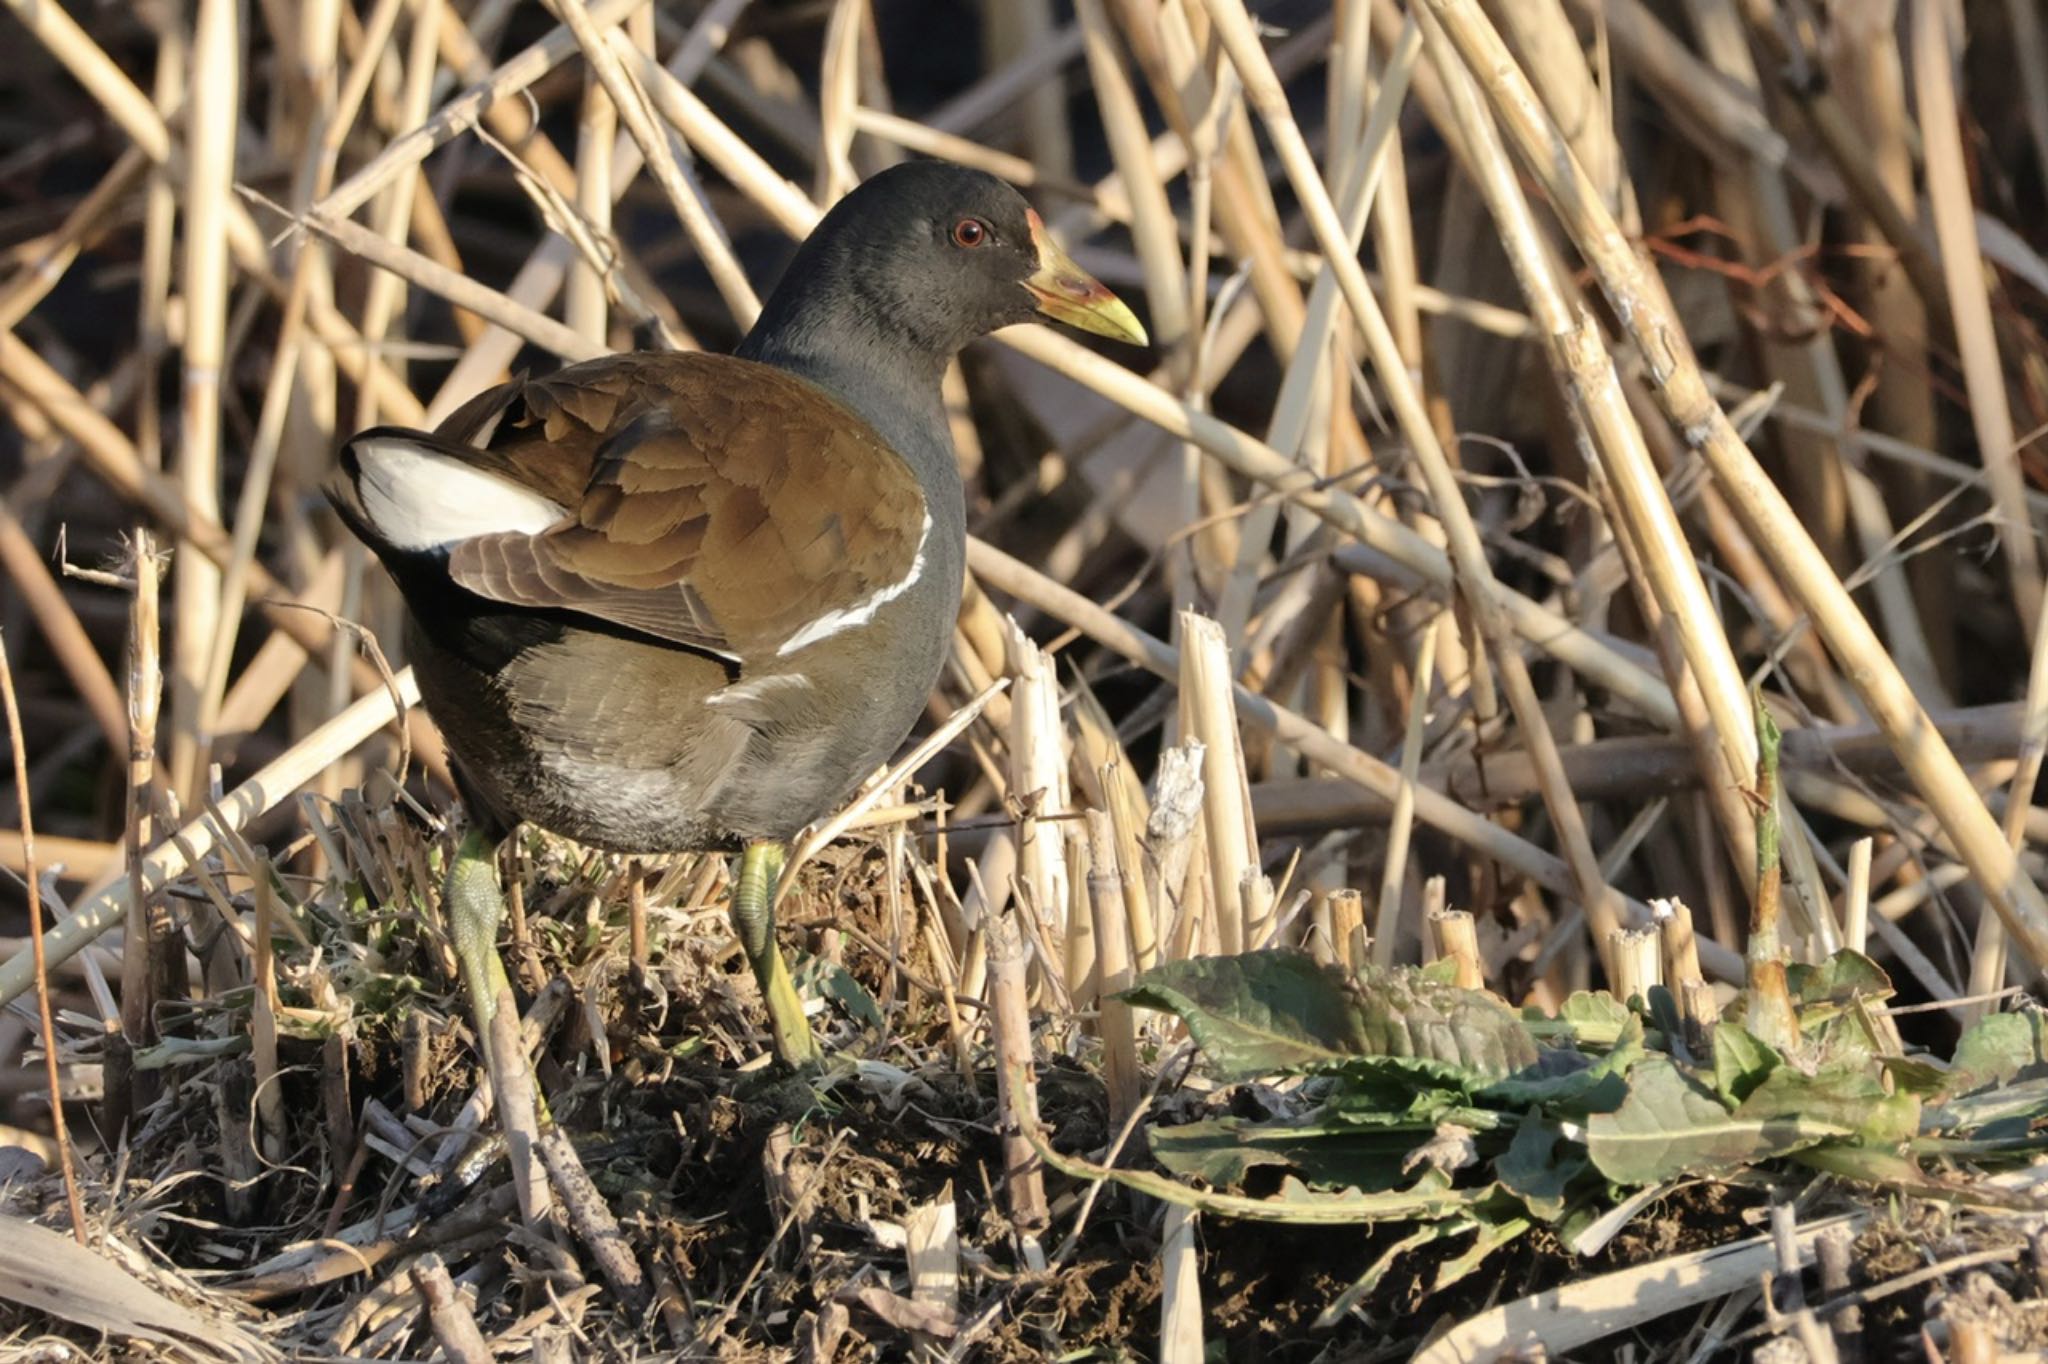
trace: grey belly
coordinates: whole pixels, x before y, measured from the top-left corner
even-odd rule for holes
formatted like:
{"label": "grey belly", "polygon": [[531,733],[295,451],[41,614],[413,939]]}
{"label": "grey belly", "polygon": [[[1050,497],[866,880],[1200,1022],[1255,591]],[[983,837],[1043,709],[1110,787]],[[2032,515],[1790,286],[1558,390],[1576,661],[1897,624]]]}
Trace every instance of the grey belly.
{"label": "grey belly", "polygon": [[[939,651],[918,647],[891,661],[894,686],[877,695],[855,675],[850,693],[830,656],[800,659],[821,681],[772,688],[743,676],[738,697],[722,697],[727,677],[715,663],[636,641],[580,633],[524,650],[491,673],[415,633],[412,650],[426,707],[440,725],[468,784],[500,823],[524,821],[608,851],[653,853],[728,848],[756,839],[785,840],[838,806],[899,744],[915,722],[938,671]],[[823,645],[805,655],[837,653]]]}

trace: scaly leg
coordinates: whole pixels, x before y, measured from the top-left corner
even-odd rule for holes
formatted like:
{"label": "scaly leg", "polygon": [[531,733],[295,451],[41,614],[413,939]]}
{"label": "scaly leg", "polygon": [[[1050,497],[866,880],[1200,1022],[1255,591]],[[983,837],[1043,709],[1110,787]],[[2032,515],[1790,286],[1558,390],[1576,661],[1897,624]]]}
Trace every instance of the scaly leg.
{"label": "scaly leg", "polygon": [[537,1155],[538,1128],[546,1109],[528,1063],[509,979],[496,948],[497,931],[505,911],[492,840],[474,827],[466,832],[450,861],[444,899],[463,986],[469,1002],[506,1139],[523,1220],[536,1226],[549,1207],[549,1189]]}
{"label": "scaly leg", "polygon": [[782,1062],[793,1067],[814,1064],[821,1054],[811,1032],[791,976],[774,937],[773,894],[787,853],[784,844],[767,840],[750,843],[742,854],[739,874],[731,893],[731,915],[739,941],[759,984],[768,1011],[775,1048]]}
{"label": "scaly leg", "polygon": [[462,980],[488,1061],[493,1020],[501,990],[509,994],[509,980],[496,949],[496,936],[505,912],[495,859],[495,848],[481,830],[468,829],[454,853],[449,866],[444,903]]}

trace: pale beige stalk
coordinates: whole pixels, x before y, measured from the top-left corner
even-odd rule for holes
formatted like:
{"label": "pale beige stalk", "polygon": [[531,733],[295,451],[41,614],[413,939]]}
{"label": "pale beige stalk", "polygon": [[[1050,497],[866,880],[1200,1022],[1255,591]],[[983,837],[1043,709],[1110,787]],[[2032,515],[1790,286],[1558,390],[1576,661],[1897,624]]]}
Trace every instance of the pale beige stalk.
{"label": "pale beige stalk", "polygon": [[1960,856],[2037,968],[2048,959],[2048,905],[1871,628],[1709,392],[1680,325],[1642,279],[1643,265],[1574,161],[1558,154],[1558,137],[1520,70],[1489,23],[1471,0],[1425,0],[1478,80],[1528,171],[1542,184],[1644,357],[1657,399],[1682,437],[1705,457],[1721,489],[1788,590],[1800,600]]}

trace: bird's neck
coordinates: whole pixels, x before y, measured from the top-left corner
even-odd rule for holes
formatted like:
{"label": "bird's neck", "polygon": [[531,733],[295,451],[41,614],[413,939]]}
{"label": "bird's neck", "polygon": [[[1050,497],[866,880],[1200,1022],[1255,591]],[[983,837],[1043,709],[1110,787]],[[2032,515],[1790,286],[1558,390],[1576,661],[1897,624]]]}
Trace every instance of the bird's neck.
{"label": "bird's neck", "polygon": [[913,337],[894,330],[886,312],[869,308],[828,310],[804,306],[804,300],[788,300],[777,294],[736,352],[740,357],[776,366],[816,383],[864,419],[923,475],[957,478],[957,467],[944,413],[941,384],[947,359]]}

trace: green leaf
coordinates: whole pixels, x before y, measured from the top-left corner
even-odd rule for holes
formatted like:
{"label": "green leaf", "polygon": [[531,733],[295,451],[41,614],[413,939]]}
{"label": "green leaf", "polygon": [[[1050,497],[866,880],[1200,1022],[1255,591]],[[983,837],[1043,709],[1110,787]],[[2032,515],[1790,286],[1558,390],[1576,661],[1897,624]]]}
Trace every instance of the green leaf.
{"label": "green leaf", "polygon": [[1172,1013],[1182,1019],[1210,1062],[1225,1078],[1240,1079],[1281,1072],[1319,1069],[1365,1050],[1354,1007],[1346,995],[1344,978],[1296,952],[1260,952],[1231,957],[1214,957],[1168,962],[1144,974],[1133,988],[1118,996],[1128,1003]]}
{"label": "green leaf", "polygon": [[1573,1143],[1566,1143],[1559,1125],[1532,1112],[1526,1115],[1507,1151],[1496,1160],[1495,1171],[1500,1184],[1521,1199],[1533,1216],[1545,1223],[1554,1222],[1565,1213],[1567,1189],[1588,1165]]}
{"label": "green leaf", "polygon": [[1611,1045],[1621,1033],[1632,1013],[1626,1006],[1605,992],[1578,991],[1569,996],[1552,1020],[1533,1007],[1524,1011],[1524,1020],[1546,1037],[1561,1036],[1583,1047],[1605,1047]]}
{"label": "green leaf", "polygon": [[843,966],[831,959],[798,953],[793,973],[799,992],[833,999],[855,1021],[864,1027],[880,1031],[886,1028],[886,1021],[878,1004],[868,990]]}
{"label": "green leaf", "polygon": [[1836,1068],[1809,1077],[1782,1065],[1771,1071],[1733,1113],[1724,1108],[1712,1090],[1668,1060],[1654,1057],[1631,1072],[1629,1098],[1615,1113],[1594,1115],[1588,1122],[1587,1151],[1601,1172],[1619,1184],[1650,1184],[1688,1173],[1720,1173],[1834,1140],[1896,1145],[1918,1127],[1919,1104],[1911,1095],[1887,1095],[1872,1070]]}
{"label": "green leaf", "polygon": [[2048,1076],[2048,1014],[2032,1009],[2016,1012],[1988,1015],[1977,1022],[1959,1040],[1945,1093],[1962,1096],[1985,1087]]}
{"label": "green leaf", "polygon": [[1953,1132],[1977,1135],[1994,1123],[2032,1122],[2048,1117],[2048,1077],[2000,1083],[1928,1109],[1924,1117],[1924,1129],[1930,1132]]}
{"label": "green leaf", "polygon": [[1416,1083],[1421,1073],[1385,1063],[1409,1058],[1354,1058],[1341,1073],[1341,1083],[1332,1091],[1319,1112],[1329,1122],[1360,1127],[1396,1127],[1428,1130],[1466,1108],[1469,1100],[1462,1089],[1448,1089]]}
{"label": "green leaf", "polygon": [[1715,1088],[1723,1103],[1732,1108],[1744,1101],[1780,1064],[1778,1053],[1739,1024],[1730,1020],[1715,1024],[1712,1034]]}
{"label": "green leaf", "polygon": [[1808,1009],[1838,1010],[1857,998],[1880,1002],[1893,996],[1894,988],[1888,975],[1871,959],[1851,949],[1842,948],[1818,965],[1790,964],[1787,968],[1787,984],[1803,1020]]}
{"label": "green leaf", "polygon": [[1627,1095],[1625,1076],[1646,1053],[1642,1018],[1630,1013],[1622,1023],[1610,1049],[1604,1056],[1594,1057],[1566,1047],[1543,1048],[1536,1064],[1481,1090],[1478,1097],[1487,1102],[1517,1109],[1542,1107],[1553,1112],[1577,1116],[1614,1110]]}
{"label": "green leaf", "polygon": [[1375,1193],[1394,1189],[1403,1177],[1399,1161],[1414,1141],[1408,1133],[1297,1123],[1257,1123],[1231,1116],[1172,1127],[1150,1127],[1147,1135],[1154,1158],[1178,1176],[1198,1178],[1216,1188],[1238,1188],[1252,1169],[1264,1168],[1291,1169],[1310,1185]]}
{"label": "green leaf", "polygon": [[1507,1076],[1536,1062],[1536,1045],[1525,1023],[1499,999],[1482,991],[1461,989],[1413,968],[1364,968],[1349,980],[1300,953],[1270,951],[1169,963],[1148,972],[1121,999],[1181,1016],[1211,1062],[1225,1078],[1238,1079],[1281,1072],[1337,1072],[1365,1084],[1392,1079],[1397,1086],[1452,1085],[1466,1091]]}
{"label": "green leaf", "polygon": [[1496,996],[1428,979],[1421,973],[1400,969],[1386,970],[1368,967],[1359,973],[1354,1001],[1362,1051],[1376,1055],[1419,1058],[1459,1068],[1475,1086],[1499,1080],[1536,1063],[1536,1043],[1521,1018]]}

